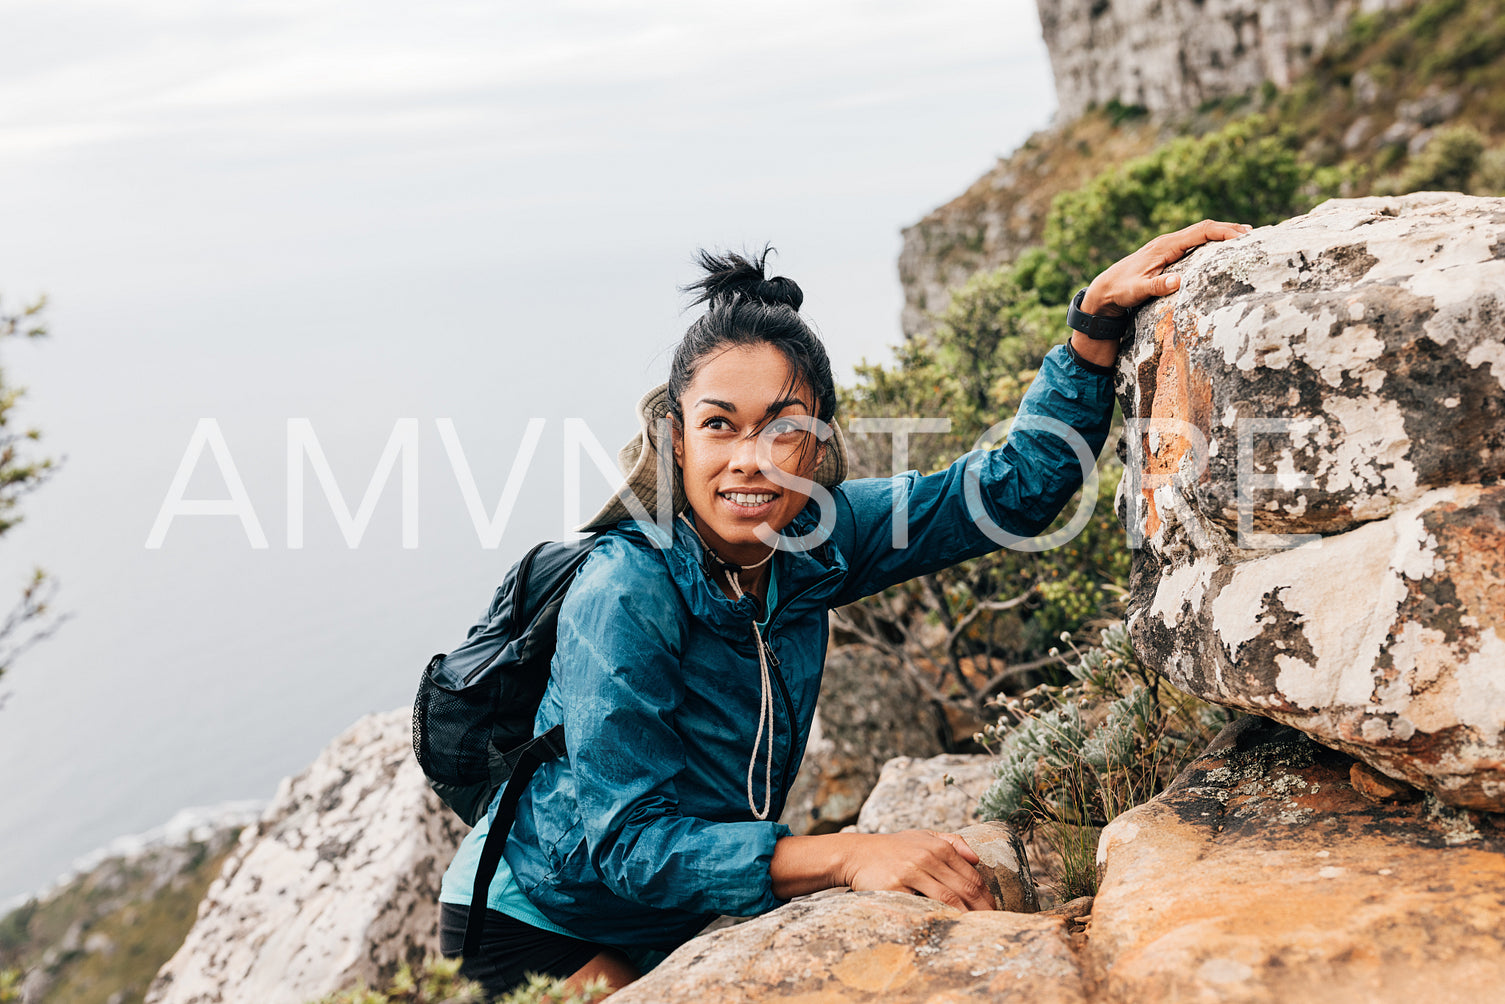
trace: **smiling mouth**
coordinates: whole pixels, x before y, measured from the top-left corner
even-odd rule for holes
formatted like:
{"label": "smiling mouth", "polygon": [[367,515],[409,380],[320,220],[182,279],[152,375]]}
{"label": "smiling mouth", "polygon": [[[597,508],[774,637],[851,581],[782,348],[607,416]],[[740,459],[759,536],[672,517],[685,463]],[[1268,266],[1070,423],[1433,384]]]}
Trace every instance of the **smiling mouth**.
{"label": "smiling mouth", "polygon": [[772,502],[777,496],[772,493],[759,493],[727,492],[721,493],[721,497],[738,506],[749,508],[757,507]]}

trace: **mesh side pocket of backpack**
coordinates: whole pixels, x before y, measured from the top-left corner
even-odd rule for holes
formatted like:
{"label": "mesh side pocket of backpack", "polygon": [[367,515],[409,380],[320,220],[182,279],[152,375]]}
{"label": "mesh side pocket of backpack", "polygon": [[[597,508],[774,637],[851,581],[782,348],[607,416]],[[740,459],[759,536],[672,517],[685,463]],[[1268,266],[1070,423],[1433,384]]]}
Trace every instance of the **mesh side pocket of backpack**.
{"label": "mesh side pocket of backpack", "polygon": [[455,785],[468,785],[490,781],[490,744],[497,699],[497,681],[489,677],[473,686],[452,690],[434,682],[432,661],[421,681],[414,707],[413,742],[415,755],[425,774],[434,781]]}

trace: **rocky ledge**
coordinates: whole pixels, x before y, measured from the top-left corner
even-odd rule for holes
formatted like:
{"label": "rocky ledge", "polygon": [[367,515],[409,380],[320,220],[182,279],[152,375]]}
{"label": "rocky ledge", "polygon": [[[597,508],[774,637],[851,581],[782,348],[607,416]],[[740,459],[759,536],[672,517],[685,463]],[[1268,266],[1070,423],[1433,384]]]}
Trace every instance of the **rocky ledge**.
{"label": "rocky ledge", "polygon": [[[926,824],[959,829],[985,859],[984,877],[1004,910],[969,914],[923,899],[891,893],[827,892],[693,940],[617,998],[624,1004],[689,1000],[815,1002],[1160,1001],[1418,1002],[1487,999],[1505,976],[1505,836],[1499,816],[1448,807],[1278,723],[1250,717],[1236,723],[1160,797],[1115,819],[1099,843],[1099,896],[1036,913],[1031,866],[1008,827],[974,823],[965,789],[982,783],[988,758],[907,759],[890,764],[859,826],[877,831]],[[243,840],[199,909],[198,924],[153,986],[147,1000],[224,1004],[302,1004],[343,986],[386,979],[399,963],[434,950],[437,882],[461,829],[429,793],[411,759],[406,712],[364,718],[331,745],[307,772],[285,783],[279,798]]]}
{"label": "rocky ledge", "polygon": [[405,709],[363,718],[330,744],[304,773],[285,780],[260,821],[243,832],[238,846],[200,905],[198,919],[181,948],[161,970],[146,996],[147,1004],[302,1004],[362,981],[373,985],[391,977],[403,961],[416,962],[438,949],[438,883],[466,828],[431,792],[415,762],[411,744],[411,713]]}
{"label": "rocky ledge", "polygon": [[763,917],[693,940],[613,999],[624,1004],[700,1000],[818,1004],[959,1004],[964,1001],[1099,1002],[1203,1001],[1234,1002],[1443,1002],[1490,999],[1505,982],[1505,834],[1497,817],[1452,809],[1433,799],[1369,793],[1354,784],[1355,761],[1275,722],[1249,717],[1236,722],[1160,797],[1117,818],[1104,833],[1099,852],[1100,894],[1047,913],[965,912],[895,893],[826,893],[798,901]]}

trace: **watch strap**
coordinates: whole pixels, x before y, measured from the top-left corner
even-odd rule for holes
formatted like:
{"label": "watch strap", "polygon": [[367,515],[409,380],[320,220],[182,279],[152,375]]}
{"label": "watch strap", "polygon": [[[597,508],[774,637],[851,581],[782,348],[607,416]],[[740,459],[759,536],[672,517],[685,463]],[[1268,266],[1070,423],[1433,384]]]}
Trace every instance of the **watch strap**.
{"label": "watch strap", "polygon": [[1084,287],[1074,297],[1068,309],[1066,322],[1068,327],[1081,332],[1095,340],[1122,340],[1130,329],[1133,317],[1129,313],[1119,316],[1093,315],[1085,312],[1080,308],[1088,288]]}

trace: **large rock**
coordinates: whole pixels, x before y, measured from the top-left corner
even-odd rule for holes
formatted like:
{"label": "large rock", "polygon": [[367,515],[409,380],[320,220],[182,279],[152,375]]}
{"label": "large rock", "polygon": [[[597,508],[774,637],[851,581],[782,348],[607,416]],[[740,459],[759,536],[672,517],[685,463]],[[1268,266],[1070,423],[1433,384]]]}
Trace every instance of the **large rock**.
{"label": "large rock", "polygon": [[1402,0],[1288,0],[1279,4],[1250,0],[1229,0],[1209,5],[1203,0],[1036,0],[1055,79],[1059,116],[1070,119],[1094,105],[1138,105],[1158,113],[1193,112],[1206,101],[1240,96],[1268,81],[1283,87],[1292,83],[1331,40],[1340,36],[1352,13],[1399,5]]}
{"label": "large rock", "polygon": [[285,780],[260,822],[242,833],[239,846],[201,904],[198,919],[179,952],[161,970],[146,997],[148,1004],[302,1004],[362,980],[372,984],[390,977],[403,961],[416,962],[438,949],[437,900],[441,875],[467,828],[431,793],[411,753],[411,712],[404,710],[363,718],[331,743],[304,773]]}
{"label": "large rock", "polygon": [[823,894],[797,901],[759,918],[691,940],[643,978],[612,997],[613,1004],[661,1004],[680,1001],[783,1002],[790,1004],[844,1004],[850,1002],[957,1004],[978,1000],[1043,1004],[1089,1000],[1072,949],[1065,920],[1054,916],[996,911],[963,912],[923,898],[892,892],[856,893]]}
{"label": "large rock", "polygon": [[[1087,1001],[1118,1004],[1158,1001],[1317,1004],[1421,1004],[1496,999],[1505,981],[1505,826],[1500,817],[1449,808],[1432,797],[1401,802],[1354,790],[1355,761],[1275,722],[1249,716],[1234,723],[1159,797],[1118,817],[1104,831],[1099,849],[1100,887],[1095,900],[1077,900],[1052,913],[960,912],[925,899],[893,893],[820,893],[763,916],[689,941],[653,971],[612,999],[623,1004],[671,1001],[960,1004],[971,1000]],[[1068,921],[1090,911],[1085,932],[1074,932]]]}
{"label": "large rock", "polygon": [[1194,253],[1181,267],[1182,289],[1140,312],[1135,342],[1120,360],[1120,399],[1130,420],[1121,511],[1136,550],[1129,616],[1136,651],[1180,687],[1208,700],[1274,717],[1459,806],[1505,810],[1505,486],[1505,206],[1505,200],[1428,193],[1389,199],[1335,200],[1300,218]]}
{"label": "large rock", "polygon": [[861,809],[855,825],[856,831],[867,833],[892,833],[910,829],[930,829],[955,832],[980,821],[977,811],[978,799],[994,781],[998,757],[993,755],[944,754],[926,758],[897,757],[884,764],[878,781]]}
{"label": "large rock", "polygon": [[1102,877],[1088,933],[1087,962],[1100,977],[1097,1000],[1119,1002],[1178,1001],[1418,1004],[1498,999],[1505,980],[1505,843],[1494,820],[1447,808],[1434,800],[1381,806],[1357,794],[1349,784],[1352,761],[1283,726],[1256,717],[1235,722],[1163,795],[1116,818],[1103,833],[1098,854]]}
{"label": "large rock", "polygon": [[939,718],[917,685],[896,661],[860,644],[833,648],[825,665],[815,723],[798,775],[780,819],[796,834],[833,833],[854,822],[875,784],[886,761],[897,756],[924,757],[942,752]]}

